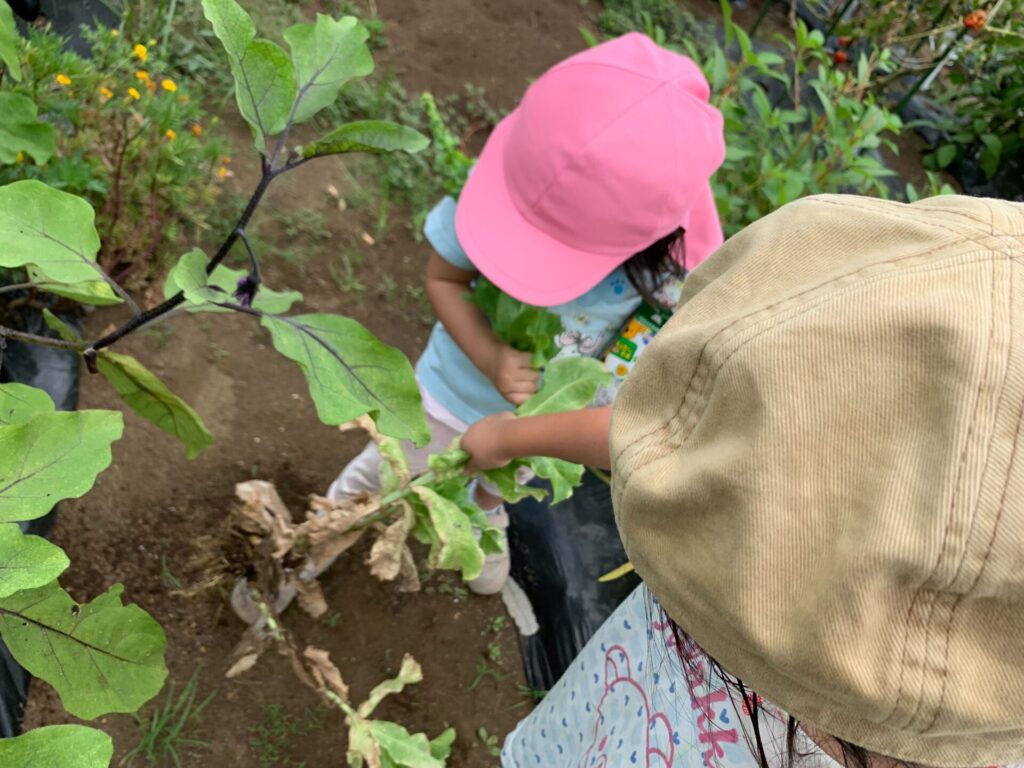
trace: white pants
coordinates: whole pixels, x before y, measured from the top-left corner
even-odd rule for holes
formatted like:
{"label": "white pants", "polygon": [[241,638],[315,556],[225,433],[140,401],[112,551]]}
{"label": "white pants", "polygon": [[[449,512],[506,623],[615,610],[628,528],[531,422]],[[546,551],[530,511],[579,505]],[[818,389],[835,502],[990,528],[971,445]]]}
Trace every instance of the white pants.
{"label": "white pants", "polygon": [[[349,462],[328,489],[326,497],[336,500],[350,497],[362,492],[373,493],[380,490],[379,472],[380,456],[377,445],[371,441],[358,455]],[[445,452],[455,438],[462,434],[463,430],[457,430],[431,413],[430,409],[426,409],[426,420],[431,436],[430,442],[422,448],[417,448],[407,442],[403,444],[409,465],[410,475],[414,477],[428,469],[428,458],[431,454]]]}

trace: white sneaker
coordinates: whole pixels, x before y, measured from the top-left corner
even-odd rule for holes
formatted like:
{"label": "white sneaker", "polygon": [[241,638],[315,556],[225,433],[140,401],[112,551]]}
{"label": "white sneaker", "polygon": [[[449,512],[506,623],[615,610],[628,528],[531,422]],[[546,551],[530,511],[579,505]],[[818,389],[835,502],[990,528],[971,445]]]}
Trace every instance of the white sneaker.
{"label": "white sneaker", "polygon": [[[491,595],[500,593],[508,580],[510,569],[510,556],[508,550],[507,536],[505,536],[505,548],[503,552],[487,555],[480,575],[467,583],[469,591],[479,595]],[[488,511],[487,515],[489,524],[506,531],[510,522],[502,504],[494,510]]]}

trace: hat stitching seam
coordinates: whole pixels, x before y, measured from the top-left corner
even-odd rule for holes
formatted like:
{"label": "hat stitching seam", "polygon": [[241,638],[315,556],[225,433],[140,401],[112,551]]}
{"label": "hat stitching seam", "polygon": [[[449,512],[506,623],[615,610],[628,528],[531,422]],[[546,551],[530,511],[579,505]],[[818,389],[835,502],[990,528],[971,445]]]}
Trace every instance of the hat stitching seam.
{"label": "hat stitching seam", "polygon": [[[721,329],[706,343],[711,345],[721,334],[731,330],[732,326],[747,319],[755,313],[773,309],[785,301],[795,299],[824,287],[839,279],[855,276],[865,270],[883,264],[895,264],[911,258],[927,255],[957,242],[953,241],[924,252],[917,252],[894,260],[877,262],[807,289],[800,293],[741,317]],[[839,207],[849,207],[873,213],[881,213],[891,218],[918,223],[916,217],[899,213],[882,207],[874,208],[850,202],[840,202],[823,195],[804,198],[807,205],[821,203]],[[988,247],[984,241],[994,237],[998,240],[1007,237],[1018,239],[1016,235],[1000,231],[999,235],[986,234],[983,240],[953,228],[933,222],[932,226],[944,230],[957,238],[970,240],[983,247]],[[686,390],[674,415],[668,420],[651,432],[634,439],[631,443],[621,449],[614,460],[619,461],[626,451],[637,443],[652,437],[654,433],[669,426],[679,414],[689,389]],[[696,373],[696,367],[688,385],[688,389]],[[702,361],[698,358],[697,365]]]}
{"label": "hat stitching seam", "polygon": [[[999,509],[994,522],[986,551],[974,580],[968,591],[972,591],[980,580],[989,561],[1006,506],[1007,491],[1012,470],[1017,461],[1019,453],[1021,430],[1024,425],[1024,407],[1019,407],[1018,412],[1018,418],[1015,433],[1018,439],[1014,443],[1009,464],[1006,481],[1003,485]],[[946,641],[945,662],[943,670],[943,683],[939,701],[932,719],[922,732],[926,732],[934,726],[945,695],[946,683],[948,676],[948,653],[953,620],[958,609],[966,595],[959,595],[951,611],[951,615],[946,628]]]}
{"label": "hat stitching seam", "polygon": [[[823,195],[814,197],[812,202],[818,202],[835,207],[840,207],[845,209],[852,208],[901,220],[919,224],[921,220],[916,216],[912,215],[916,210],[907,211],[906,215],[901,211],[880,207],[875,208],[851,202],[830,199],[835,196]],[[978,242],[978,227],[968,227],[969,231],[976,234],[969,234],[961,229],[935,222],[928,222],[928,226],[944,230],[965,238]],[[1019,240],[1020,234],[1007,231],[1001,228],[996,228],[990,221],[990,226],[986,229],[981,231],[980,236],[985,238],[1005,236]],[[912,204],[904,204],[906,209],[912,208]]]}
{"label": "hat stitching seam", "polygon": [[[529,203],[527,207],[528,212],[533,214],[533,210],[561,177],[563,173],[583,166],[577,162],[576,158],[585,152],[640,103],[654,96],[669,85],[669,81],[662,81],[653,89],[631,102],[616,115],[597,133],[584,144],[575,149],[573,157],[569,159],[553,173],[551,178]],[[543,231],[555,240],[563,245],[576,249],[576,246],[566,242],[562,239],[548,233],[546,229],[539,227],[520,209],[519,214],[533,226]],[[514,198],[512,198],[513,205],[517,206]],[[601,255],[613,255],[611,254],[597,254]]]}
{"label": "hat stitching seam", "polygon": [[[682,412],[702,366],[706,366],[705,353],[720,337],[731,331],[739,324],[749,320],[755,316],[776,310],[784,304],[797,301],[822,290],[841,280],[855,278],[863,272],[883,265],[892,266],[911,259],[924,257],[955,245],[967,238],[960,233],[954,233],[956,238],[931,248],[894,259],[866,265],[852,272],[838,276],[769,305],[761,307],[733,321],[716,332],[702,347],[675,412],[666,420],[647,433],[636,438],[620,449],[613,460],[615,464],[623,462],[625,454],[635,448],[635,453],[640,453],[652,442],[674,442],[671,436],[672,426],[687,427],[693,416],[699,419],[699,414],[692,410],[680,424],[684,417]],[[620,478],[623,489],[639,466],[635,466]],[[820,300],[816,303],[804,305],[800,313],[813,309],[820,305]],[[884,278],[894,274],[890,272],[877,277]],[[758,335],[775,326],[771,325],[762,330]],[[758,337],[754,336],[746,340],[744,344]],[[931,269],[944,269],[945,264]],[[991,251],[992,247],[977,243]],[[669,433],[665,438],[659,437],[665,432]],[[679,448],[681,444],[672,446],[672,450]],[[729,353],[729,357],[736,353],[737,349]],[[860,286],[850,286],[847,291]],[[728,361],[727,357],[720,365]],[[790,315],[788,319],[798,315]]]}
{"label": "hat stitching seam", "polygon": [[[958,242],[954,241],[924,252],[918,252],[892,260],[876,262],[864,266],[857,270],[838,276],[832,280],[809,289],[771,305],[759,308],[758,312],[765,311],[775,308],[782,302],[799,298],[845,278],[853,278],[862,271],[883,264],[895,264],[911,258],[928,255]],[[920,224],[919,218],[909,215],[905,215],[887,207],[871,207],[849,202],[849,197],[844,195],[843,202],[832,199],[838,196],[815,196],[804,199],[807,205],[821,203],[835,207],[854,208],[871,213],[880,213],[889,217]],[[989,242],[993,239],[997,241],[1008,239],[1019,240],[1017,234],[999,229],[997,234],[992,226],[979,238],[976,232],[967,232],[935,222],[928,222],[931,226],[949,232],[957,239],[970,241],[981,247],[996,250]],[[635,439],[624,447],[616,456],[615,461],[620,461],[627,451],[636,443],[653,439],[656,432],[664,431],[675,423],[680,416],[690,387],[697,372],[695,367],[675,414],[661,426]],[[719,330],[706,344],[714,343],[719,336],[732,329],[734,325],[742,322],[757,313],[753,313],[736,318],[733,323]],[[622,479],[628,481],[632,471]],[[697,358],[697,367],[702,359]]]}
{"label": "hat stitching seam", "polygon": [[[1024,404],[1019,404],[1017,423],[1015,434],[1017,438],[1014,442],[1000,499],[999,509],[993,522],[987,548],[972,583],[966,591],[958,596],[952,608],[945,629],[945,647],[942,671],[942,688],[931,719],[922,732],[927,732],[935,725],[945,697],[948,675],[948,658],[951,639],[952,627],[956,614],[966,595],[974,591],[984,574],[994,548],[996,538],[1005,510],[1009,484],[1013,469],[1017,462],[1019,453],[1021,431],[1024,426]],[[1008,297],[1011,315],[1013,310],[1012,279]],[[959,577],[967,552],[965,546],[965,552],[953,581]],[[1006,356],[1012,354],[1012,336],[1011,334]],[[1005,396],[1006,377],[1004,377],[1000,400]],[[1008,254],[1011,271],[1014,265],[1012,254]],[[994,434],[992,440],[996,439]]]}
{"label": "hat stitching seam", "polygon": [[[947,558],[947,550],[955,546],[955,538],[951,536],[954,518],[954,510],[963,489],[962,478],[970,443],[975,431],[981,392],[985,383],[982,379],[978,385],[974,398],[975,405],[967,437],[961,455],[953,497],[950,502],[946,526],[938,557],[924,584],[916,591],[907,615],[907,629],[904,635],[904,660],[911,616],[919,598],[926,592],[932,597],[927,616],[921,623],[921,630],[927,633],[932,625],[939,599],[958,579],[962,571],[977,524],[977,515],[973,514],[962,539],[963,545],[956,570],[941,586],[929,588],[924,586],[938,575],[941,567]],[[917,720],[924,702],[924,691],[926,671],[929,667],[930,643],[926,643],[916,706],[903,725],[908,728]],[[989,332],[985,356],[991,357],[995,341],[995,310],[990,313]],[[961,595],[955,598],[946,626],[946,645],[942,656],[948,661],[949,632]],[[993,261],[991,300],[993,308],[996,303],[997,279],[995,268],[999,262]],[[944,692],[935,704],[926,731],[937,719]],[[905,667],[901,665],[900,691],[892,716],[902,700]],[[1001,404],[1005,395],[1006,378],[1004,374],[996,403]],[[943,667],[943,690],[948,669]],[[950,551],[948,559],[954,559],[955,553]],[[1013,254],[1005,254],[1011,259]],[[989,448],[994,435],[989,441]],[[986,456],[991,453],[987,449]]]}

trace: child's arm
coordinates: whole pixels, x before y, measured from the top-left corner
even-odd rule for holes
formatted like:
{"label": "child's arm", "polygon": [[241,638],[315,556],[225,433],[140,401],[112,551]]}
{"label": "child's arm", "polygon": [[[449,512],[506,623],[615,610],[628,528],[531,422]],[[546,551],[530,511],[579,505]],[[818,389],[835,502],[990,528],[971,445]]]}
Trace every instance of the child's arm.
{"label": "child's arm", "polygon": [[448,332],[473,363],[491,380],[502,395],[513,404],[519,405],[526,401],[537,389],[538,374],[531,366],[531,354],[513,349],[496,338],[485,316],[476,307],[463,299],[477,273],[459,269],[451,265],[436,253],[432,253],[428,262],[426,280],[426,293],[436,313]]}
{"label": "child's arm", "polygon": [[604,469],[610,469],[610,452],[608,443],[611,413],[611,406],[525,417],[517,417],[507,413],[492,415],[473,424],[462,437],[461,448],[471,455],[470,467],[474,472],[502,467],[519,457],[542,456],[562,459]]}

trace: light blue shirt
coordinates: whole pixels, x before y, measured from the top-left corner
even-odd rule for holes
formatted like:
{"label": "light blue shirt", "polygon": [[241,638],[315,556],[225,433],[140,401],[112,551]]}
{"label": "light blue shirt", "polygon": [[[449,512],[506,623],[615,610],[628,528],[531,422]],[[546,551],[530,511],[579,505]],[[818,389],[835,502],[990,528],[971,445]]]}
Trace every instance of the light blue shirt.
{"label": "light blue shirt", "polygon": [[[513,410],[515,406],[505,400],[492,383],[469,359],[439,321],[434,327],[427,346],[416,367],[417,376],[421,385],[438,403],[463,422],[470,424],[492,413]],[[584,295],[570,302],[549,308],[562,319],[563,331],[555,339],[559,349],[558,356],[571,355],[595,356],[601,353],[639,306],[642,299],[620,266]],[[439,255],[457,269],[477,271],[458,241],[455,228],[456,201],[447,196],[426,216],[424,235]]]}

